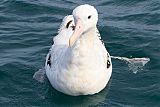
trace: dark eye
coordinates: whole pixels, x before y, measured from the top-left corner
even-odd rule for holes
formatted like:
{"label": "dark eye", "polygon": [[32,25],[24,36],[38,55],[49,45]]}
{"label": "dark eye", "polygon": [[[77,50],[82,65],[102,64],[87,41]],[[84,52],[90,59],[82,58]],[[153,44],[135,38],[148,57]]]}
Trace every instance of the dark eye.
{"label": "dark eye", "polygon": [[88,19],[92,18],[91,17],[91,15],[87,17],[89,18]]}

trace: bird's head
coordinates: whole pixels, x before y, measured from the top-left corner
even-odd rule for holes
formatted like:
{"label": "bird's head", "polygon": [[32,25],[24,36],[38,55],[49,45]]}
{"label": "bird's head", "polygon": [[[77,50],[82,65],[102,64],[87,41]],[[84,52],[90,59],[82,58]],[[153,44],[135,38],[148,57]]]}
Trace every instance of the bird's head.
{"label": "bird's head", "polygon": [[81,5],[77,7],[74,9],[72,14],[74,18],[75,24],[75,28],[74,32],[70,38],[69,41],[69,46],[72,47],[76,41],[83,33],[87,32],[93,28],[95,28],[98,20],[98,13],[96,9],[92,6],[87,4],[83,5]]}

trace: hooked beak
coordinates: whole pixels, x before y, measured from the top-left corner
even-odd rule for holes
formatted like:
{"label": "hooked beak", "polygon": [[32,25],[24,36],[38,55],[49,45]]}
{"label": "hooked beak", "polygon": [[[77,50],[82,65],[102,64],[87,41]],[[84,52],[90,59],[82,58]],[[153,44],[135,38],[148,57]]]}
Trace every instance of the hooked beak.
{"label": "hooked beak", "polygon": [[69,40],[69,47],[72,47],[76,41],[80,36],[82,34],[83,30],[84,26],[83,28],[83,24],[81,20],[82,19],[78,19],[76,23],[75,29]]}

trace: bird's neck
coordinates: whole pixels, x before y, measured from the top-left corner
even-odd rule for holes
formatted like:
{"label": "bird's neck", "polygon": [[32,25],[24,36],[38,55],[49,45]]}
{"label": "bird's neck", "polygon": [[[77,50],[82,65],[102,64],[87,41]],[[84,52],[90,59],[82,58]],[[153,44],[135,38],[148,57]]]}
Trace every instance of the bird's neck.
{"label": "bird's neck", "polygon": [[80,38],[76,41],[75,45],[71,48],[70,49],[70,54],[68,55],[72,56],[68,58],[70,58],[69,60],[71,64],[72,62],[74,68],[74,64],[79,64],[80,69],[81,68],[85,68],[87,66],[92,66],[93,63],[89,63],[88,60],[89,62],[92,58],[92,62],[96,62],[97,60],[98,59],[94,56],[99,55],[99,51],[100,52],[98,47],[100,47],[96,45],[98,44],[94,44],[98,42],[96,41],[100,39],[97,39],[97,35],[96,34],[97,28],[95,28],[97,27],[93,28],[82,34]]}
{"label": "bird's neck", "polygon": [[80,38],[79,37],[80,46],[83,46],[84,45],[89,48],[92,48],[94,41],[94,39],[96,35],[95,31],[96,33],[96,27],[92,27],[94,28],[91,28],[87,30],[83,33],[82,34]]}

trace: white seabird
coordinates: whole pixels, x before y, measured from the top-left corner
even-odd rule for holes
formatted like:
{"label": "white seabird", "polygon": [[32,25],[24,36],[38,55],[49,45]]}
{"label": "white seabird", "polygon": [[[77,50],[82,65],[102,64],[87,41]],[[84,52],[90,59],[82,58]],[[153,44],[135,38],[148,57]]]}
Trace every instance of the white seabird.
{"label": "white seabird", "polygon": [[46,58],[45,68],[46,72],[46,74],[52,86],[57,90],[65,94],[72,95],[72,96],[85,95],[91,95],[99,92],[103,89],[104,89],[108,82],[111,76],[112,72],[112,67],[111,58],[105,47],[101,41],[99,35],[96,25],[98,20],[98,15],[97,11],[93,6],[85,4],[86,5],[81,5],[77,7],[74,9],[72,14],[74,18],[75,26],[75,28],[73,32],[73,27],[68,27],[66,32],[65,33],[61,32],[54,38],[54,43],[51,48]]}

